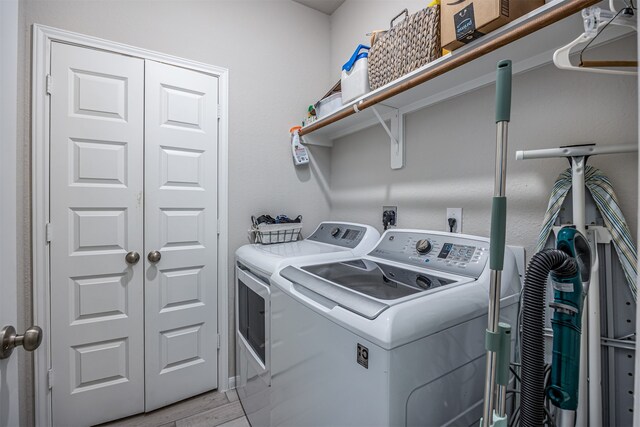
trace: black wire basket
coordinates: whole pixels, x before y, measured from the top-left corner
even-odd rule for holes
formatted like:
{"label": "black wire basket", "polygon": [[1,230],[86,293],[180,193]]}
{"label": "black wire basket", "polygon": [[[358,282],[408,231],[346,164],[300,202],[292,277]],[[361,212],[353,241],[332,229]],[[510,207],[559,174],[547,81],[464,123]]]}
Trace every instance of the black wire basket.
{"label": "black wire basket", "polygon": [[272,244],[292,242],[302,239],[301,231],[303,226],[302,222],[295,223],[273,224],[262,223],[258,224],[252,215],[252,225],[249,231],[253,241],[256,243],[267,245]]}

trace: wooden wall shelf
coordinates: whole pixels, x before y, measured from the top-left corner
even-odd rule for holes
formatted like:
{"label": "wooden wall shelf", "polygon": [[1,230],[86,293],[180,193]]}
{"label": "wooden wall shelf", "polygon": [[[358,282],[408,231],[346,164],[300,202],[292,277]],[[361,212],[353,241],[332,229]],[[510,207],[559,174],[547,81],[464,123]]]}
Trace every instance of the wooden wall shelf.
{"label": "wooden wall shelf", "polygon": [[[379,123],[379,115],[383,120],[391,122],[391,128],[386,128],[391,138],[392,169],[401,168],[404,164],[403,119],[404,115],[491,84],[495,81],[495,65],[501,59],[512,59],[514,74],[519,74],[552,62],[552,55],[555,50],[571,41],[585,30],[579,13],[582,9],[597,4],[599,0],[553,0],[543,6],[501,28],[478,39],[463,47],[345,105],[333,113],[300,129],[303,143],[311,145],[332,146],[334,140]],[[592,46],[605,43],[626,34],[623,28],[611,28],[601,35]]]}

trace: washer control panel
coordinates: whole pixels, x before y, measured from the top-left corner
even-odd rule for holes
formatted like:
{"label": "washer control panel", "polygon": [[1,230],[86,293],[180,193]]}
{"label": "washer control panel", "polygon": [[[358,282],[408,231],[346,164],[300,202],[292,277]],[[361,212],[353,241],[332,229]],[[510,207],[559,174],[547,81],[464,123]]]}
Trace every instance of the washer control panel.
{"label": "washer control panel", "polygon": [[394,230],[386,232],[374,250],[369,253],[370,256],[394,261],[445,272],[477,278],[481,275],[487,263],[489,255],[489,244],[487,240],[420,232]]}
{"label": "washer control panel", "polygon": [[358,245],[365,236],[366,228],[361,226],[341,223],[322,223],[307,240],[320,242],[334,245],[352,249]]}

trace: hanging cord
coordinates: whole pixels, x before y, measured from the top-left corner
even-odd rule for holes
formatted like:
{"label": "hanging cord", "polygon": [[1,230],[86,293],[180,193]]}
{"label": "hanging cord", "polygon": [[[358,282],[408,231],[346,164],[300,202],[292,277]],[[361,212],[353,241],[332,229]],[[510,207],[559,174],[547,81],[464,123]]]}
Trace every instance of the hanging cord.
{"label": "hanging cord", "polygon": [[609,25],[612,22],[624,11],[629,14],[633,15],[633,7],[627,7],[625,8],[621,8],[611,20],[610,19],[587,44],[580,52],[579,56],[580,60],[580,66],[583,66],[583,55],[586,50],[600,35]]}
{"label": "hanging cord", "polygon": [[[556,420],[556,410],[554,407],[550,406],[548,397],[545,394],[544,401],[544,412],[545,414],[542,426],[545,427],[557,427]],[[515,363],[511,363],[509,368],[514,378],[514,384],[515,388],[507,391],[507,394],[511,396],[512,399],[516,399],[516,396],[522,392],[518,387],[518,382],[521,380],[515,368],[519,368],[522,364]],[[517,427],[521,425],[520,413],[521,405],[518,405],[509,418],[508,427]],[[545,389],[551,384],[551,364],[544,364],[544,379]]]}
{"label": "hanging cord", "polygon": [[[555,408],[551,407],[549,399],[545,392],[545,399],[544,397],[545,403],[544,407],[545,413],[545,419],[544,424],[545,426],[556,427],[555,418],[551,413],[552,409],[555,413]],[[545,364],[545,390],[550,386],[551,382],[551,364]]]}

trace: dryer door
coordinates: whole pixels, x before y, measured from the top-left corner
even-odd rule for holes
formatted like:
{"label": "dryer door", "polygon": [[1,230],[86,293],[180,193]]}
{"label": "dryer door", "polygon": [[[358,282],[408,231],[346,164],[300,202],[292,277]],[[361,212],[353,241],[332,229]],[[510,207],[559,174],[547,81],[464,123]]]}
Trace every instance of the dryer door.
{"label": "dryer door", "polygon": [[270,335],[271,313],[270,290],[267,278],[263,279],[246,270],[236,268],[236,373],[237,377],[236,388],[241,403],[251,425],[258,426],[270,425],[270,386],[271,382],[270,365]]}
{"label": "dryer door", "polygon": [[238,344],[243,346],[258,369],[264,372],[268,371],[270,355],[270,285],[249,271],[236,268],[237,286],[237,295],[236,320]]}

